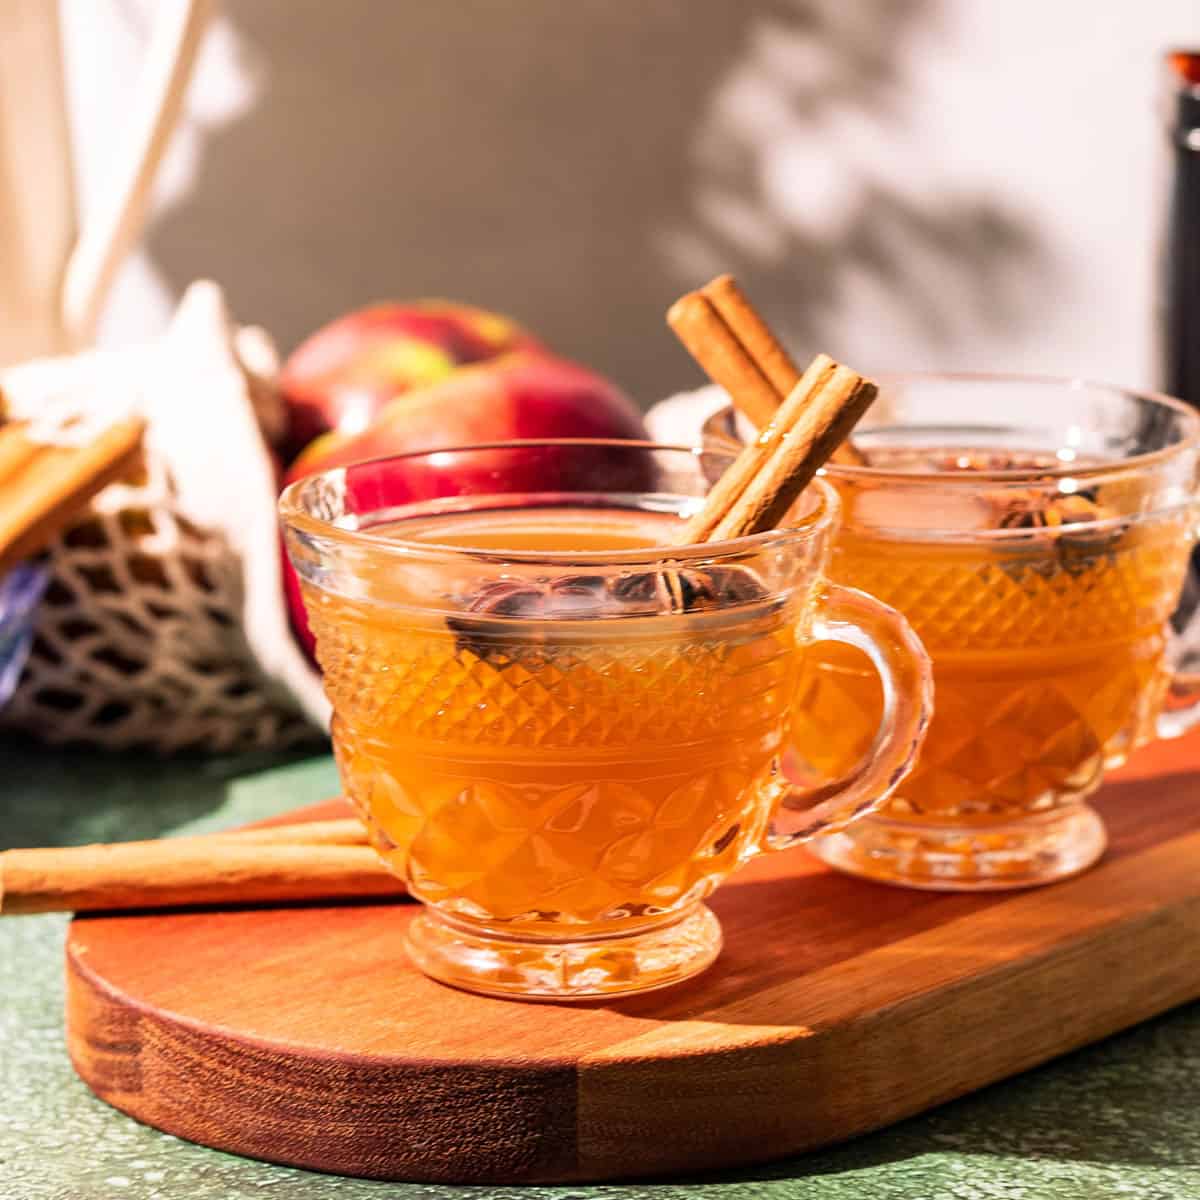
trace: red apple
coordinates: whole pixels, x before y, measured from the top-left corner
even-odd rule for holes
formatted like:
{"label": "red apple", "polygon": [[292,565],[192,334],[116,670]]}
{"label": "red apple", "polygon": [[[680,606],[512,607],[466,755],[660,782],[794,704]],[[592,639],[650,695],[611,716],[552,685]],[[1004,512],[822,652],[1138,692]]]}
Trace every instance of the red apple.
{"label": "red apple", "polygon": [[320,434],[335,429],[351,434],[364,431],[383,407],[406,391],[443,379],[461,365],[483,361],[516,348],[537,346],[536,341],[516,324],[493,312],[445,301],[429,300],[406,304],[382,303],[345,315],[314,333],[292,353],[282,369],[280,383],[288,411],[289,424],[285,454],[290,458]]}
{"label": "red apple", "polygon": [[[647,437],[640,413],[617,387],[580,365],[533,350],[518,350],[478,365],[462,368],[438,383],[409,392],[386,406],[368,429],[352,437],[335,430],[317,439],[292,465],[287,477],[288,483],[318,471],[391,455],[520,439],[588,438],[639,439]],[[444,496],[485,492],[514,493],[595,489],[645,491],[651,487],[645,455],[622,454],[616,447],[603,454],[571,447],[550,447],[539,450],[422,458],[402,468],[364,468],[351,472],[346,484],[362,508],[386,507]],[[289,578],[288,599],[295,630],[310,652],[312,643],[297,585]]]}
{"label": "red apple", "polygon": [[385,406],[367,429],[350,436],[341,430],[329,432],[309,445],[289,468],[287,482],[313,472],[381,456],[431,449],[519,439],[571,438],[645,438],[646,431],[636,407],[615,386],[585,367],[538,350],[516,350],[483,364],[462,368],[435,384],[410,391]]}

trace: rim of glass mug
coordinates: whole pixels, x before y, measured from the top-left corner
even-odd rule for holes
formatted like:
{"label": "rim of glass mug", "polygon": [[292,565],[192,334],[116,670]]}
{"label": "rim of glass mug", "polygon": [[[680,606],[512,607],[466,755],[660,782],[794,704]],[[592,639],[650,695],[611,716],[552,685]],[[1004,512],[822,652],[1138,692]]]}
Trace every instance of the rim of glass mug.
{"label": "rim of glass mug", "polygon": [[[1200,413],[1175,397],[1150,389],[1136,389],[1079,377],[1035,374],[932,372],[881,372],[877,374],[881,397],[886,397],[890,385],[931,384],[1036,387],[1082,393],[1091,392],[1143,403],[1170,411],[1182,420],[1187,432],[1162,448],[1092,465],[1069,462],[1037,468],[996,468],[974,469],[961,475],[949,471],[904,469],[829,462],[822,470],[840,476],[877,478],[894,476],[909,481],[928,479],[968,482],[982,480],[1009,482],[1035,475],[1039,478],[1090,478],[1112,471],[1150,465],[1191,449],[1200,448]],[[704,431],[734,446],[728,426],[738,414],[729,402],[705,418]],[[869,411],[857,434],[903,428],[903,423],[873,424],[873,414]],[[1000,426],[962,423],[929,427],[950,430],[994,431]],[[701,391],[717,390],[714,385]]]}
{"label": "rim of glass mug", "polygon": [[[1200,415],[1179,400],[1154,391],[1133,389],[1073,377],[969,372],[880,372],[880,399],[857,433],[868,446],[877,437],[883,445],[917,450],[942,444],[969,446],[974,439],[1003,449],[1035,450],[1026,437],[1021,445],[1001,440],[1003,434],[1039,433],[1038,452],[1057,444],[1060,455],[1090,440],[1092,450],[1107,449],[1111,456],[1097,462],[1065,461],[1033,467],[948,470],[827,463],[821,473],[843,485],[843,525],[867,525],[882,534],[893,532],[915,540],[952,536],[991,540],[1024,540],[1031,534],[1028,528],[954,523],[945,509],[936,523],[890,525],[882,512],[865,517],[855,499],[872,488],[922,490],[934,486],[947,496],[974,498],[981,484],[991,485],[996,495],[1036,490],[1053,497],[1135,479],[1148,483],[1125,498],[1138,500],[1112,515],[1072,522],[1096,530],[1195,505],[1200,467]],[[1124,407],[1126,420],[1140,409],[1145,410],[1144,426],[1168,444],[1136,453],[1122,454],[1122,445],[1146,430],[1119,435],[1096,420],[1087,430],[1068,418],[1055,420],[999,419],[1012,412],[1012,397],[1024,393],[1026,404],[1069,394],[1109,406],[1114,416]],[[934,404],[938,388],[956,396],[964,387],[1009,397],[996,414],[971,412],[972,419],[930,421],[879,418],[891,402],[908,402]],[[733,452],[749,429],[745,420],[728,404],[709,414],[702,426],[702,445]]]}
{"label": "rim of glass mug", "polygon": [[[670,561],[702,562],[787,546],[815,538],[837,523],[843,506],[835,488],[819,477],[809,482],[799,502],[807,507],[791,514],[791,524],[761,533],[715,542],[615,550],[545,551],[496,550],[409,540],[390,534],[373,533],[371,528],[357,528],[314,513],[311,508],[318,504],[328,512],[332,504],[344,504],[347,473],[444,456],[446,461],[435,465],[450,469],[452,456],[493,451],[513,451],[531,448],[613,448],[685,455],[696,461],[708,457],[730,463],[736,456],[736,449],[668,444],[639,439],[551,438],[545,439],[514,439],[386,455],[320,471],[289,484],[279,496],[278,509],[281,521],[289,527],[334,543],[364,547],[393,557],[419,557],[425,561],[460,561],[464,558],[483,563],[561,566],[611,564],[615,566],[649,566]],[[409,502],[378,511],[395,513],[397,519],[414,506]],[[696,495],[696,509],[703,503],[703,496]],[[452,501],[453,495],[438,498]],[[383,524],[387,517],[373,521]]]}
{"label": "rim of glass mug", "polygon": [[[965,473],[965,479],[1007,481],[1035,475],[1039,478],[1093,478],[1113,471],[1145,466],[1164,460],[1190,449],[1200,448],[1200,414],[1179,399],[1152,389],[1131,388],[1078,376],[992,372],[883,372],[878,376],[882,391],[890,384],[920,383],[975,384],[1063,389],[1078,393],[1092,392],[1139,402],[1171,411],[1181,418],[1188,431],[1182,437],[1161,448],[1093,465],[1064,462],[1060,465],[1034,469],[1025,468],[972,470]],[[837,474],[899,475],[909,478],[929,477],[944,480],[949,472],[892,470],[845,464],[829,464]],[[974,426],[948,426],[945,428],[978,428]]]}

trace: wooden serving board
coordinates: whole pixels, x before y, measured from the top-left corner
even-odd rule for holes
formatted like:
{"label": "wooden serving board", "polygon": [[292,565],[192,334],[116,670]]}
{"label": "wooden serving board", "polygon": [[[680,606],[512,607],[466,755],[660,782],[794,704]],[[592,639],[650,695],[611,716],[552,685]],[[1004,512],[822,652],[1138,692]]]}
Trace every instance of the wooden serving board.
{"label": "wooden serving board", "polygon": [[395,1179],[476,1182],[583,1181],[725,1166],[786,1156],[885,1125],[1076,1048],[1200,995],[1200,774],[1200,739],[1148,751],[1098,798],[1112,837],[1112,850],[1090,873],[1056,886],[1017,893],[942,895],[869,884],[837,875],[800,851],[761,859],[720,890],[711,903],[724,925],[727,948],[708,974],[674,989],[621,1002],[588,1005],[530,1005],[472,996],[430,982],[408,965],[400,936],[415,906],[399,903],[92,917],[75,920],[68,939],[68,1044],[76,1069],[98,1096],[141,1120],[190,1140],[254,1157],[348,1174]]}

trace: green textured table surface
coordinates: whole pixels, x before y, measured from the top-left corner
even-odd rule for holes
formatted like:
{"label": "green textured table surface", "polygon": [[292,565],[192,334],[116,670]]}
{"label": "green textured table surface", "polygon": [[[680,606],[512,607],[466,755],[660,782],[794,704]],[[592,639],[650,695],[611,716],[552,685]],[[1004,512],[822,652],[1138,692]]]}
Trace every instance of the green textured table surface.
{"label": "green textured table surface", "polygon": [[[700,1196],[718,1200],[868,1197],[875,1200],[1019,1200],[1127,1197],[1200,1200],[1200,1005],[1189,1006],[1104,1043],[920,1117],[826,1152],[763,1167],[680,1180],[569,1188],[454,1188],[341,1179],[249,1161],[185,1143],[135,1123],[93,1098],[70,1068],[62,1038],[62,944],[66,917],[42,916],[0,920],[0,1200],[175,1200],[316,1200],[380,1200],[451,1196],[471,1200],[526,1197],[553,1200],[583,1197],[661,1200]],[[327,757],[280,765],[243,758],[163,762],[56,752],[0,743],[0,847],[133,838],[236,824],[334,794],[337,778]]]}

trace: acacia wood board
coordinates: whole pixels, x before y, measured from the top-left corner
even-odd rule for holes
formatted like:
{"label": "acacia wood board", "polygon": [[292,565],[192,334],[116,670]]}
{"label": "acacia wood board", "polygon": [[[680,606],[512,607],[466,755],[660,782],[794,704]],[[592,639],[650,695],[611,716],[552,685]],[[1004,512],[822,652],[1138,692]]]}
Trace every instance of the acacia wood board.
{"label": "acacia wood board", "polygon": [[[710,902],[725,927],[726,950],[706,975],[657,994],[593,1005],[524,1004],[457,992],[424,978],[407,962],[401,935],[416,906],[403,902],[91,916],[73,921],[67,944],[67,1039],[74,1066],[97,1095],[137,1119],[187,1139],[260,1159],[367,1177],[448,1182],[591,1181],[739,1165],[791,1155],[878,1128],[1068,1052],[1200,995],[1200,738],[1147,750],[1096,798],[1112,838],[1106,858],[1081,877],[1037,890],[969,895],[906,890],[841,876],[801,851],[760,858],[724,886]],[[305,811],[316,819],[339,810],[325,804]]]}

